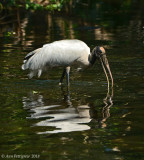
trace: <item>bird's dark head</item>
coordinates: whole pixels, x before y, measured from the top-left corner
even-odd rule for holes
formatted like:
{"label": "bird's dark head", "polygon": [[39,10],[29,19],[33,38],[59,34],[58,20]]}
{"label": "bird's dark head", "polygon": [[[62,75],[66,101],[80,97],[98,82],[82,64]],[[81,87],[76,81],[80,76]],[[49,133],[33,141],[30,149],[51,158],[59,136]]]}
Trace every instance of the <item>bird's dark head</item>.
{"label": "bird's dark head", "polygon": [[106,50],[102,47],[98,46],[96,46],[92,51],[90,58],[90,62],[92,66],[95,62],[97,58],[98,59],[99,59],[106,54],[105,51]]}
{"label": "bird's dark head", "polygon": [[99,58],[106,54],[105,49],[103,47],[97,46],[92,50],[92,54],[95,55],[96,58]]}

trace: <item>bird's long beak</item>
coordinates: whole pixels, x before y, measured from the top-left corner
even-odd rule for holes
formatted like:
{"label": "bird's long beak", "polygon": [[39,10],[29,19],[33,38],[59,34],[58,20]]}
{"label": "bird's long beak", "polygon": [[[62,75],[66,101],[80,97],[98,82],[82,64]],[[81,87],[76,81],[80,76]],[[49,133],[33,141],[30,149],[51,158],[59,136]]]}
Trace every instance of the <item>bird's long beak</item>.
{"label": "bird's long beak", "polygon": [[111,83],[112,91],[112,97],[113,95],[113,78],[110,68],[108,61],[108,60],[105,54],[104,55],[103,54],[101,58],[100,56],[100,60],[105,74],[107,79],[108,85],[108,94],[109,92],[109,80],[105,67],[106,67],[108,71],[111,78],[112,85]]}

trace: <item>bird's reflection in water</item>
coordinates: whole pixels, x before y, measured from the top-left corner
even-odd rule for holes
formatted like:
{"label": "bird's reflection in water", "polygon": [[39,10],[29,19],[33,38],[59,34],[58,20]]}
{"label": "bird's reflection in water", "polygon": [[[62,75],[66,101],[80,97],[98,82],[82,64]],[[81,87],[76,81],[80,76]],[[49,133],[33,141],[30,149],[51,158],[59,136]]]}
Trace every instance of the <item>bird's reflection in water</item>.
{"label": "bird's reflection in water", "polygon": [[40,132],[37,133],[39,134],[56,133],[65,132],[80,131],[89,130],[90,128],[89,123],[90,123],[92,119],[96,119],[99,125],[99,127],[103,128],[107,126],[105,122],[110,115],[109,110],[113,103],[112,102],[112,98],[107,96],[104,100],[104,106],[102,110],[102,114],[100,120],[95,114],[94,116],[94,111],[91,109],[94,107],[90,106],[93,104],[79,105],[75,107],[74,107],[70,99],[69,91],[68,89],[65,93],[62,87],[62,92],[66,105],[64,108],[63,104],[46,105],[44,101],[44,97],[41,95],[37,93],[35,94],[31,93],[28,97],[23,97],[23,105],[24,109],[27,109],[30,113],[29,117],[26,118],[31,119],[39,119],[39,122],[35,123],[34,126],[40,126],[55,127],[55,129],[51,131],[51,130]]}

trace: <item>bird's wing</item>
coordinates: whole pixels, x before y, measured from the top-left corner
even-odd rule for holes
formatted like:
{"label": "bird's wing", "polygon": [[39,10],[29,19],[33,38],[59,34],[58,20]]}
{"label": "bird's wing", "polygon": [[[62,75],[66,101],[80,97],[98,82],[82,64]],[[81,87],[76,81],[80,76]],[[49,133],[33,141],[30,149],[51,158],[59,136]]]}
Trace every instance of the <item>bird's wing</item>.
{"label": "bird's wing", "polygon": [[40,52],[39,51],[42,49],[40,48],[37,49],[31,52],[26,55],[23,62],[24,64],[22,66],[23,71],[24,70],[29,68],[27,64],[32,57],[36,54]]}
{"label": "bird's wing", "polygon": [[24,63],[36,53],[39,51],[40,51],[41,48],[39,48],[27,54],[24,59]]}

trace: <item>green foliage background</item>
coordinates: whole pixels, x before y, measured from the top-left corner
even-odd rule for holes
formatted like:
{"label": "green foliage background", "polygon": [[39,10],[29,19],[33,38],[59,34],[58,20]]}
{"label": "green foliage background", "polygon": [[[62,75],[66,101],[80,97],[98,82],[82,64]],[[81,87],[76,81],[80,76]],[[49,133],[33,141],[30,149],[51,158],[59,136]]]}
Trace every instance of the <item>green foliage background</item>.
{"label": "green foliage background", "polygon": [[1,10],[6,9],[8,9],[14,7],[22,7],[22,8],[35,10],[39,9],[52,10],[50,11],[55,10],[56,10],[60,11],[62,8],[64,4],[65,3],[69,1],[70,0],[2,0],[0,3],[0,8]]}

